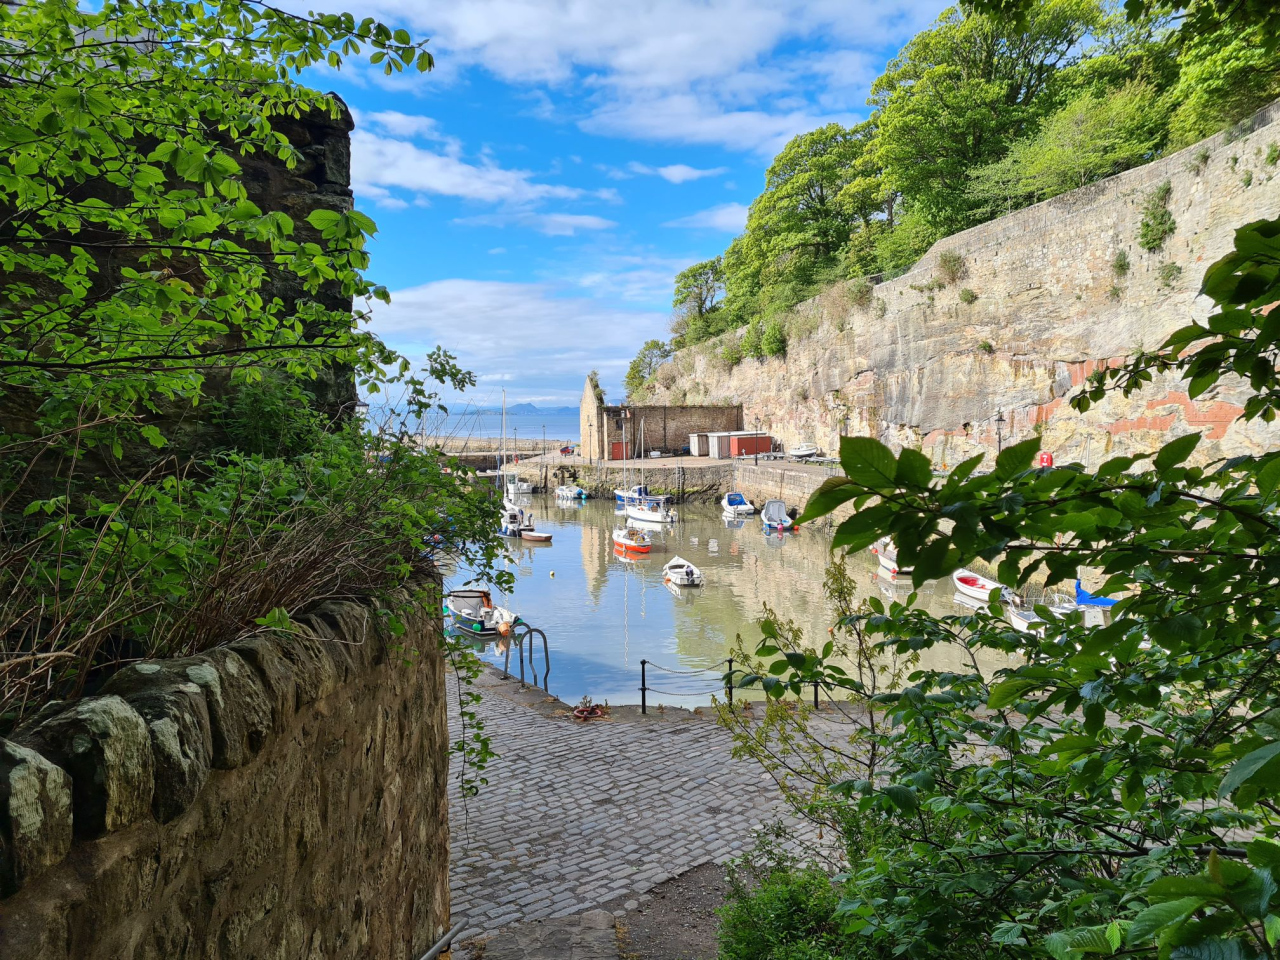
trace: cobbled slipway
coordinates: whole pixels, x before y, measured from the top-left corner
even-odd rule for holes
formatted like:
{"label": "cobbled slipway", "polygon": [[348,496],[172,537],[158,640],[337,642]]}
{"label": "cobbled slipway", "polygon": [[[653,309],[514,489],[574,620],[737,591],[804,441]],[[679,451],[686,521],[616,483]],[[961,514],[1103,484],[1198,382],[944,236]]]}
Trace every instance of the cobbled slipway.
{"label": "cobbled slipway", "polygon": [[[803,843],[817,839],[814,827],[792,814],[771,777],[752,761],[733,759],[731,736],[708,719],[600,721],[582,723],[561,717],[546,717],[489,689],[478,709],[498,756],[484,773],[488,780],[478,796],[463,798],[454,775],[450,783],[452,913],[454,921],[469,921],[460,939],[492,931],[518,920],[561,917],[645,893],[654,886],[701,864],[729,860],[750,846],[752,830],[768,822],[783,820]],[[458,717],[451,716],[451,740],[458,738]]]}

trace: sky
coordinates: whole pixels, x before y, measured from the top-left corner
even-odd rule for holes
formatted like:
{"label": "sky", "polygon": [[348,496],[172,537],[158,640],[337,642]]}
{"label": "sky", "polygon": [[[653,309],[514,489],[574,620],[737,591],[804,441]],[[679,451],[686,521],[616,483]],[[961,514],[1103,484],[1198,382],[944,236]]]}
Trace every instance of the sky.
{"label": "sky", "polygon": [[500,0],[348,0],[347,9],[430,38],[436,66],[432,73],[385,77],[378,68],[353,62],[307,79],[341,95],[353,111],[352,177],[357,206],[378,222],[369,278],[390,288],[392,303],[376,305],[371,325],[389,344],[416,361],[438,344],[453,352],[479,381],[464,399],[486,407],[499,401],[503,387],[510,402],[576,406],[588,370],[597,369],[610,399],[621,399],[625,369],[645,339],[668,337],[673,277],[682,268],[720,253],[741,229],[772,156],[794,135],[834,121],[849,125],[866,118],[868,87],[899,48],[943,9],[932,0]]}

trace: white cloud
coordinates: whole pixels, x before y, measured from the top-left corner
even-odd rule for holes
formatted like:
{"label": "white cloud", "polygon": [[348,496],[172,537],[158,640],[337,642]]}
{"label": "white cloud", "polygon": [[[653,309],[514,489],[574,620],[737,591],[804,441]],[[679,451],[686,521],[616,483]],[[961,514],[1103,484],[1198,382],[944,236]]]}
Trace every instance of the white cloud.
{"label": "white cloud", "polygon": [[[941,11],[942,0],[764,0],[634,0],[624,3],[585,3],[580,0],[470,0],[466,3],[441,4],[418,0],[368,0],[367,12],[401,22],[430,37],[439,62],[451,75],[475,65],[512,84],[586,93],[591,98],[581,124],[586,131],[668,142],[705,143],[768,154],[793,134],[828,121],[857,115],[884,48],[902,43]],[[668,126],[665,108],[678,107],[679,121]]]}
{"label": "white cloud", "polygon": [[543,213],[538,211],[517,209],[495,213],[453,219],[452,224],[464,226],[491,226],[495,227],[518,226],[530,228],[549,236],[573,236],[582,231],[604,230],[617,226],[616,222],[594,215],[557,213]]}
{"label": "white cloud", "polygon": [[710,229],[738,234],[745,226],[749,207],[739,203],[725,203],[667,222],[663,226],[696,229]]}
{"label": "white cloud", "polygon": [[649,338],[666,335],[667,316],[662,312],[619,309],[611,300],[566,296],[555,285],[448,279],[393,292],[390,305],[374,304],[371,328],[390,345],[414,359],[439,344],[457,355],[461,365],[485,382],[501,382],[516,371],[523,390],[552,390],[570,383],[580,390],[581,378],[594,367],[619,379],[640,343]]}
{"label": "white cloud", "polygon": [[633,161],[627,165],[626,171],[621,171],[610,168],[606,169],[607,175],[615,179],[626,179],[629,175],[658,176],[675,185],[704,178],[718,176],[728,171],[728,167],[718,167],[710,169],[700,169],[684,164],[673,164],[659,167],[655,167]]}
{"label": "white cloud", "polygon": [[491,255],[498,255],[507,253],[506,248],[502,247],[495,247],[486,251]]}

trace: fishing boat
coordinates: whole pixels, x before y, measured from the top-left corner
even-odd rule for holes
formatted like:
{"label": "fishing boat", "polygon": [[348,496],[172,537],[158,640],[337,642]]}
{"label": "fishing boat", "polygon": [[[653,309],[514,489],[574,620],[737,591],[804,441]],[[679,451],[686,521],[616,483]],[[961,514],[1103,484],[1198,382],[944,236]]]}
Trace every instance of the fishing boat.
{"label": "fishing boat", "polygon": [[628,518],[642,522],[662,524],[675,523],[678,519],[678,513],[656,498],[647,498],[642,500],[629,500],[625,505],[625,513]]}
{"label": "fishing boat", "polygon": [[877,556],[879,567],[883,573],[892,578],[902,574],[911,574],[911,568],[901,569],[898,565],[897,560],[898,554],[896,546],[891,537],[882,537],[874,543],[870,549],[873,554]]}
{"label": "fishing boat", "polygon": [[523,511],[504,501],[504,505],[499,522],[499,535],[506,538],[520,539],[526,526]]}
{"label": "fishing boat", "polygon": [[649,533],[630,527],[614,528],[612,535],[612,540],[616,546],[630,553],[649,553],[652,546],[652,539]]}
{"label": "fishing boat", "polygon": [[504,492],[506,496],[511,496],[531,494],[533,489],[529,482],[521,480],[518,475],[508,472],[504,472],[502,476],[504,481]]}
{"label": "fishing boat", "polygon": [[561,485],[556,488],[555,493],[555,497],[559,500],[584,500],[588,498],[587,492],[581,487],[574,485]]}
{"label": "fishing boat", "polygon": [[788,514],[785,502],[779,499],[770,499],[764,505],[760,513],[763,526],[766,531],[784,531],[792,528],[793,522]]}
{"label": "fishing boat", "polygon": [[953,583],[958,593],[969,598],[986,603],[992,590],[1000,589],[1000,584],[965,568],[961,569],[952,574]]}
{"label": "fishing boat", "polygon": [[504,626],[508,628],[519,620],[510,610],[493,604],[490,591],[481,589],[455,590],[446,595],[444,603],[445,612],[453,618],[455,628],[472,634],[487,635],[500,633]]}
{"label": "fishing boat", "polygon": [[818,454],[818,448],[815,444],[809,443],[801,443],[786,451],[788,457],[794,460],[800,460],[812,458]]}
{"label": "fishing boat", "polygon": [[694,564],[676,555],[663,567],[664,581],[679,587],[701,587],[704,583],[703,574]]}
{"label": "fishing boat", "polygon": [[721,502],[724,516],[738,517],[743,516],[752,516],[755,512],[755,506],[739,492],[729,492]]}

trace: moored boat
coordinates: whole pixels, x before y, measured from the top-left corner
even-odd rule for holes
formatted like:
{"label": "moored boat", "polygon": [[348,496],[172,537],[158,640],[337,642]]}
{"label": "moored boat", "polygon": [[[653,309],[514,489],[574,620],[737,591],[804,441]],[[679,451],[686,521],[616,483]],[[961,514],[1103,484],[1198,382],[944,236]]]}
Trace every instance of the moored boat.
{"label": "moored boat", "polygon": [[502,475],[504,484],[504,492],[507,497],[532,493],[532,486],[529,482],[521,480],[517,474],[503,471]]}
{"label": "moored boat", "polygon": [[457,629],[473,634],[486,635],[501,633],[504,626],[508,628],[519,619],[510,610],[493,604],[490,591],[481,589],[454,590],[445,596],[444,609],[452,618]]}
{"label": "moored boat", "polygon": [[664,524],[677,522],[678,518],[678,513],[656,498],[648,498],[640,500],[628,500],[624,507],[627,518],[643,522]]}
{"label": "moored boat", "polygon": [[668,495],[658,495],[652,494],[646,484],[640,484],[627,488],[615,488],[615,501],[625,503],[632,500],[653,499],[666,503],[671,501],[672,497]]}
{"label": "moored boat", "polygon": [[958,593],[972,599],[984,602],[988,601],[992,590],[1000,589],[1000,584],[965,568],[961,568],[952,574],[952,581]]}
{"label": "moored boat", "polygon": [[755,506],[742,494],[736,491],[728,493],[721,501],[724,516],[738,517],[743,516],[752,516],[755,512]]}
{"label": "moored boat", "polygon": [[900,575],[908,575],[912,572],[910,568],[903,569],[899,567],[897,561],[898,555],[896,546],[891,537],[882,537],[874,543],[870,549],[873,554],[877,556],[878,563],[881,571],[891,578],[895,578]]}
{"label": "moored boat", "polygon": [[544,532],[540,532],[530,528],[521,532],[521,537],[522,541],[534,543],[550,543],[552,540],[552,534]]}
{"label": "moored boat", "polygon": [[761,518],[763,526],[766,531],[784,531],[790,529],[793,525],[793,521],[787,513],[786,505],[784,501],[777,499],[771,499],[766,502],[761,510]]}
{"label": "moored boat", "polygon": [[664,579],[669,583],[681,587],[699,587],[704,585],[704,579],[702,572],[692,563],[676,555],[663,567]]}
{"label": "moored boat", "polygon": [[1010,605],[1007,612],[1009,622],[1018,632],[1044,635],[1046,621],[1030,609]]}
{"label": "moored boat", "polygon": [[612,539],[615,545],[629,553],[648,553],[652,546],[652,538],[647,532],[629,527],[615,528],[612,533]]}
{"label": "moored boat", "polygon": [[555,495],[558,500],[584,500],[588,498],[587,492],[581,487],[574,485],[561,485],[556,488]]}

